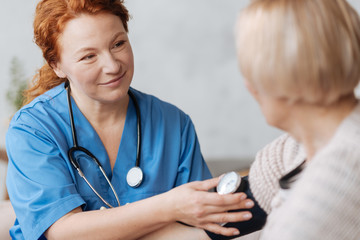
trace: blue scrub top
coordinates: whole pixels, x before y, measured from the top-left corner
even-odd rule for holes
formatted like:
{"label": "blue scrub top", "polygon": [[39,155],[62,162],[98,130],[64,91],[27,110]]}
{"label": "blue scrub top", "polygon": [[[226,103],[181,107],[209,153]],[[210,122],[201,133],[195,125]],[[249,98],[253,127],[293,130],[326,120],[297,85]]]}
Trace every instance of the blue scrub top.
{"label": "blue scrub top", "polygon": [[[16,221],[9,234],[15,239],[38,239],[44,238],[43,233],[56,221],[74,208],[81,206],[84,211],[100,209],[104,204],[93,192],[72,166],[67,155],[69,149],[73,146],[66,92],[63,83],[42,95],[18,111],[11,121],[6,137],[6,144],[9,160],[7,175],[7,186],[9,195],[17,217]],[[87,149],[97,157],[118,194],[121,205],[150,197],[167,191],[182,184],[196,180],[209,179],[211,175],[201,153],[200,148],[194,127],[190,117],[176,107],[153,96],[145,94],[131,88],[138,102],[141,114],[142,140],[142,148],[140,166],[144,173],[143,183],[137,188],[128,187],[125,176],[131,167],[135,166],[137,149],[137,118],[134,104],[130,98],[125,124],[116,162],[112,173],[107,153],[99,137],[91,125],[80,111],[72,99],[73,111],[78,144]],[[113,206],[117,206],[117,202],[108,184],[97,166],[91,160],[83,158],[79,161],[82,170],[90,182],[103,198]]]}

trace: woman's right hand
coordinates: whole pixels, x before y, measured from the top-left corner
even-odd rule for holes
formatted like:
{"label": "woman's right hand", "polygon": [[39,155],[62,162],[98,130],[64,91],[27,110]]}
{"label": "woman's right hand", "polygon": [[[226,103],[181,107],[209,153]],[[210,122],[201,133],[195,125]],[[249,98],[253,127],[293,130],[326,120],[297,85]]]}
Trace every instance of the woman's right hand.
{"label": "woman's right hand", "polygon": [[231,222],[237,222],[249,220],[252,217],[249,211],[231,212],[227,212],[231,210],[246,209],[253,207],[254,204],[252,200],[246,198],[246,194],[240,193],[221,195],[215,192],[209,192],[209,190],[217,186],[220,178],[208,179],[210,180],[191,182],[177,187],[164,194],[164,195],[168,201],[169,212],[173,214],[173,220],[178,221],[219,234],[227,236],[238,235],[239,233],[236,228],[229,228],[223,227],[218,223]]}

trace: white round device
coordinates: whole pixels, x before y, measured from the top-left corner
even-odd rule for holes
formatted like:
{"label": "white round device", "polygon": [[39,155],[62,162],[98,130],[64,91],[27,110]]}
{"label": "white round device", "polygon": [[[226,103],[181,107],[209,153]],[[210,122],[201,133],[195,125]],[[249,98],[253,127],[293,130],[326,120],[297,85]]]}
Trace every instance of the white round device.
{"label": "white round device", "polygon": [[223,175],[220,180],[218,184],[216,189],[218,193],[222,195],[225,194],[233,193],[237,191],[241,183],[241,175],[236,172],[232,171]]}
{"label": "white round device", "polygon": [[132,187],[138,187],[141,183],[143,179],[143,174],[142,170],[138,167],[134,167],[129,170],[129,171],[126,178],[128,185]]}

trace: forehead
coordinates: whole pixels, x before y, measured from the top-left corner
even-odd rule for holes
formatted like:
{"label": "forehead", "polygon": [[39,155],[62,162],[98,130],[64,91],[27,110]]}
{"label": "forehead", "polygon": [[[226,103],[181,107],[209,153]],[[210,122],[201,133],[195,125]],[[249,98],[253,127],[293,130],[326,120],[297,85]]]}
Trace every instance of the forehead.
{"label": "forehead", "polygon": [[91,45],[97,45],[107,41],[112,37],[117,34],[121,32],[127,33],[126,32],[120,18],[118,16],[108,13],[101,13],[96,15],[82,14],[75,18],[71,20],[66,24],[64,29],[59,39],[59,44],[62,50],[65,50],[69,48],[76,51],[76,48],[87,46],[88,47],[96,47]]}

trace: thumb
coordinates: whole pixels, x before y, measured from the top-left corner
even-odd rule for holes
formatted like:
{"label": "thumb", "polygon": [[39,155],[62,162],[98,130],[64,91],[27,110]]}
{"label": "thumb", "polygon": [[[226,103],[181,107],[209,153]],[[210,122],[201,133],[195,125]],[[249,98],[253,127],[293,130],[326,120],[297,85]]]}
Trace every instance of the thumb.
{"label": "thumb", "polygon": [[196,182],[195,189],[201,191],[207,191],[217,186],[218,183],[220,178],[218,177],[210,179],[207,180],[201,181]]}

